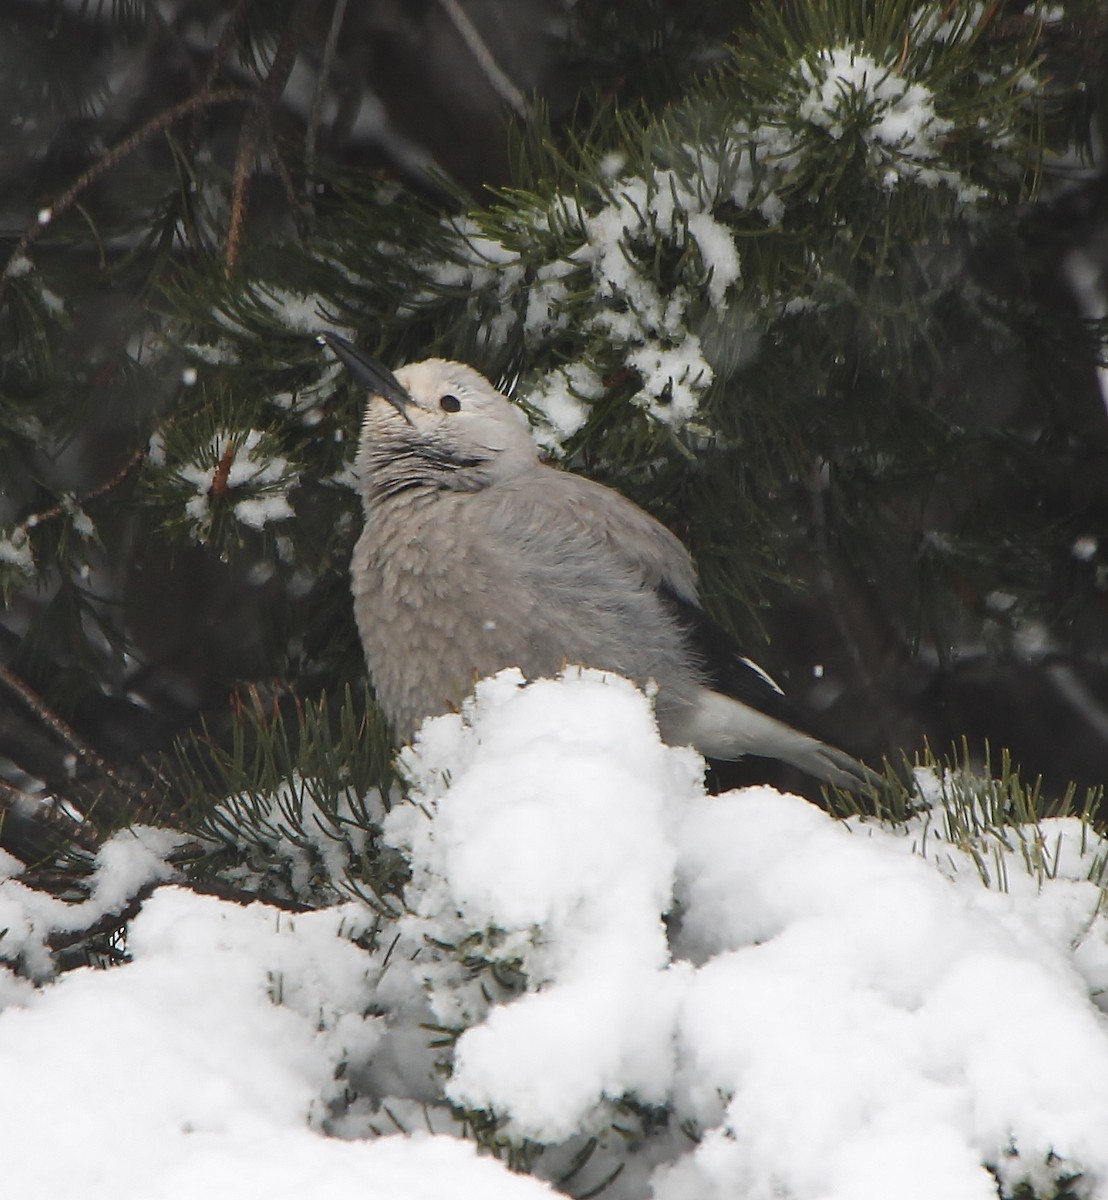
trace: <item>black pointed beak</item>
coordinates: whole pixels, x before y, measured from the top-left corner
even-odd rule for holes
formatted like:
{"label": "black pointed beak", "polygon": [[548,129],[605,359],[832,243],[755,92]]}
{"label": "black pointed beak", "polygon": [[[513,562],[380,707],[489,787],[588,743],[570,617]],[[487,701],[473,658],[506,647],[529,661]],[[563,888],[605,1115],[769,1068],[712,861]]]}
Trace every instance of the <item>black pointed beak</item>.
{"label": "black pointed beak", "polygon": [[395,408],[410,424],[412,419],[408,410],[415,404],[410,395],[386,366],[367,355],[343,337],[330,332],[325,331],[320,333],[318,340],[330,348],[358,382],[373,395],[379,395]]}

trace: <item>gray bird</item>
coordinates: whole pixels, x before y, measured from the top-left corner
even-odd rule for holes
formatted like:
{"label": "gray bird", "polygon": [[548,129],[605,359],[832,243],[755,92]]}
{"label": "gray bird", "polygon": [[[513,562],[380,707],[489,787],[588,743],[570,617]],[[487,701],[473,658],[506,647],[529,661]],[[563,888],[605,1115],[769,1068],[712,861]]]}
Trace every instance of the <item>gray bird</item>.
{"label": "gray bird", "polygon": [[[542,463],[523,413],[469,365],[438,359],[408,364],[394,374],[335,333],[320,335],[369,393],[357,464],[366,521],[351,562],[355,614],[376,695],[401,742],[409,741],[424,718],[456,708],[478,679],[515,666],[528,678],[553,677],[568,663],[596,668],[657,686],[656,713],[662,737],[671,745],[691,744],[709,758],[731,760],[750,755],[779,759],[840,787],[878,786],[881,778],[853,758],[802,730],[780,689],[766,673],[735,650],[699,606],[692,556],[670,531],[616,491]],[[704,640],[716,651],[709,662]]]}

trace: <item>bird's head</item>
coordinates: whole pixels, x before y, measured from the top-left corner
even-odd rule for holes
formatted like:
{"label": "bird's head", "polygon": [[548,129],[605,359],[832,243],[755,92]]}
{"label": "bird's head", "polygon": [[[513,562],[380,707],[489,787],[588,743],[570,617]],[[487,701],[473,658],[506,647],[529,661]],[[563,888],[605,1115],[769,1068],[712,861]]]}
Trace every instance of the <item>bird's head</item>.
{"label": "bird's head", "polygon": [[359,451],[359,470],[368,493],[389,493],[421,486],[459,490],[476,490],[528,470],[539,458],[525,415],[476,370],[464,364],[442,359],[427,359],[391,371],[336,335],[328,334],[323,338],[369,393]]}

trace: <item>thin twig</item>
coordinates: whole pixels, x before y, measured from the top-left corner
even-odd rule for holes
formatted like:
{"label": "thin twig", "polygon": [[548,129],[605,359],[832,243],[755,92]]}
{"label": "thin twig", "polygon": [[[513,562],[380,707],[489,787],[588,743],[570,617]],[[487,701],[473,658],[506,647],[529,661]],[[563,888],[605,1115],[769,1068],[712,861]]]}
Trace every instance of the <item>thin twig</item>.
{"label": "thin twig", "polygon": [[244,906],[257,903],[294,913],[302,913],[316,911],[316,906],[295,900],[274,896],[268,893],[256,892],[213,881],[205,882],[181,882],[177,884],[199,894],[208,896]]}
{"label": "thin twig", "polygon": [[439,0],[440,5],[474,57],[487,81],[493,89],[518,117],[525,118],[527,113],[526,101],[522,93],[498,64],[481,35],[457,0]]}
{"label": "thin twig", "polygon": [[244,117],[240,136],[232,186],[231,215],[224,248],[223,263],[225,272],[230,275],[236,266],[241,246],[250,183],[260,137],[262,120],[259,109],[253,107]]}
{"label": "thin twig", "polygon": [[225,88],[196,94],[158,114],[93,163],[62,193],[49,205],[42,210],[38,220],[26,229],[9,258],[0,279],[0,301],[4,295],[11,277],[13,264],[18,261],[51,223],[70,209],[89,186],[151,138],[165,131],[182,118],[201,109],[223,103],[252,99],[249,93],[237,88]]}
{"label": "thin twig", "polygon": [[269,149],[272,163],[281,182],[290,208],[298,236],[303,241],[307,241],[309,229],[303,206],[299,197],[288,165],[275,136],[270,135]]}
{"label": "thin twig", "polygon": [[233,46],[238,28],[246,12],[254,0],[240,0],[227,21],[213,50],[204,82],[204,88],[213,88],[222,70],[224,62]]}
{"label": "thin twig", "polygon": [[223,256],[224,271],[228,276],[235,270],[241,251],[250,186],[254,174],[263,128],[269,120],[271,110],[285,88],[298,54],[301,29],[305,16],[318,0],[301,0],[294,11],[274,54],[269,73],[259,92],[258,103],[249,109],[243,119],[233,177],[230,221]]}
{"label": "thin twig", "polygon": [[[8,536],[22,530],[25,536],[28,531],[52,520],[71,515],[75,507],[83,509],[90,501],[95,501],[119,486],[133,470],[145,460],[150,452],[150,438],[146,442],[135,448],[113,475],[80,498],[72,497],[70,504],[62,503],[30,515],[13,527]],[[168,414],[150,435],[162,434],[178,425],[185,415],[179,412]],[[213,407],[208,401],[199,411],[205,411]]]}
{"label": "thin twig", "polygon": [[206,895],[243,906],[258,903],[293,913],[304,913],[314,911],[313,906],[296,901],[235,888],[217,883],[195,883],[176,879],[145,884],[119,911],[103,914],[83,929],[58,931],[48,937],[47,944],[54,951],[65,949],[91,937],[112,932],[121,928],[136,917],[146,900],[161,886],[174,886],[181,887],[200,895]]}
{"label": "thin twig", "polygon": [[314,181],[318,132],[322,119],[323,101],[333,67],[339,37],[347,5],[347,0],[335,0],[330,24],[317,76],[305,138],[304,162],[305,182],[305,196],[311,204]]}
{"label": "thin twig", "polygon": [[61,835],[69,842],[74,843],[90,853],[94,853],[100,848],[101,836],[84,818],[72,815],[52,802],[52,798],[43,797],[25,791],[5,781],[0,781],[0,810],[7,811]]}
{"label": "thin twig", "polygon": [[81,500],[69,505],[60,504],[31,515],[14,528],[27,530],[72,513],[74,505],[82,507],[90,501],[97,499],[118,487],[132,470],[144,460],[149,451],[149,443],[137,448],[111,477],[88,493]]}
{"label": "thin twig", "polygon": [[139,889],[126,905],[116,912],[105,913],[84,928],[76,930],[57,930],[47,938],[47,944],[52,951],[65,949],[91,937],[116,931],[124,926],[137,915],[146,899],[150,897],[160,884],[151,882]]}
{"label": "thin twig", "polygon": [[5,666],[0,663],[0,682],[21,701],[28,710],[76,755],[77,759],[93,770],[146,809],[152,808],[151,796],[148,791],[139,787],[120,775],[58,715],[47,705],[43,699],[18,676]]}
{"label": "thin twig", "polygon": [[[223,28],[211,55],[202,90],[214,89],[223,69],[224,63],[234,43],[238,28],[253,0],[240,0]],[[199,111],[194,116],[189,133],[189,146],[194,150],[199,140]]]}

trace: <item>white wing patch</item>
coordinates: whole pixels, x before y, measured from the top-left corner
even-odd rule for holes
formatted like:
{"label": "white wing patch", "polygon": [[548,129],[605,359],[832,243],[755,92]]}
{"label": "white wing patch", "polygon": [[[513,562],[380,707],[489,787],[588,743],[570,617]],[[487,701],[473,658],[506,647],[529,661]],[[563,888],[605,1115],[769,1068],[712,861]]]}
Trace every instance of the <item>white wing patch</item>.
{"label": "white wing patch", "polygon": [[779,695],[784,696],[785,694],[783,690],[779,685],[765,670],[752,660],[744,656],[739,656],[739,660],[756,674]]}

